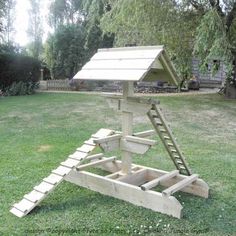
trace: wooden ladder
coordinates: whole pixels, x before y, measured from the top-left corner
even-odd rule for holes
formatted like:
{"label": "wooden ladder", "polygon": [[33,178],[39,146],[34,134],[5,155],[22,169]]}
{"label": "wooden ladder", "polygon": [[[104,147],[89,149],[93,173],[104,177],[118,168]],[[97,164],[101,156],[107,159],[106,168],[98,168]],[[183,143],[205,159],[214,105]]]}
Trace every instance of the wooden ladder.
{"label": "wooden ladder", "polygon": [[180,173],[186,175],[191,175],[191,171],[187,164],[183,155],[175,140],[171,131],[167,124],[167,123],[160,109],[155,105],[157,104],[152,104],[150,109],[147,113],[148,116],[154,128],[159,136],[167,151],[171,159],[179,172]]}

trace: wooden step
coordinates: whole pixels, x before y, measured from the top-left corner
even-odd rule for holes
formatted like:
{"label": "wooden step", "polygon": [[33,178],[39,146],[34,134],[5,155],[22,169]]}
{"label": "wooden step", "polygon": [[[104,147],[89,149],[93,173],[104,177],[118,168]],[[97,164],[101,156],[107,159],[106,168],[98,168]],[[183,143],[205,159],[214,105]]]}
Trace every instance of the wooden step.
{"label": "wooden step", "polygon": [[70,159],[65,160],[67,161],[61,162],[61,165],[69,168],[72,168],[78,165],[80,162],[81,161],[77,160],[69,158]]}
{"label": "wooden step", "polygon": [[88,154],[84,152],[76,151],[76,152],[69,156],[69,158],[76,159],[77,160],[81,160],[85,158]]}
{"label": "wooden step", "polygon": [[92,146],[96,146],[95,142],[94,144],[94,140],[95,139],[91,138],[90,139],[85,141],[84,144],[91,145]]}
{"label": "wooden step", "polygon": [[50,174],[49,176],[43,179],[43,181],[53,185],[56,185],[57,184],[63,180],[63,177],[59,175],[55,174]]}
{"label": "wooden step", "polygon": [[14,204],[13,207],[19,210],[25,214],[26,213],[31,210],[32,206],[33,208],[35,204],[32,202],[26,199],[22,199],[19,203]]}
{"label": "wooden step", "polygon": [[73,169],[62,166],[59,166],[58,168],[52,171],[52,173],[59,175],[64,177],[66,175]]}
{"label": "wooden step", "polygon": [[40,200],[46,196],[44,193],[39,192],[35,190],[34,190],[29,193],[25,195],[24,194],[24,198],[34,203],[36,203]]}
{"label": "wooden step", "polygon": [[90,145],[86,144],[82,145],[79,149],[78,147],[77,151],[87,153],[92,152],[90,151],[94,150],[95,146]]}
{"label": "wooden step", "polygon": [[172,139],[168,136],[164,136],[164,139],[168,140]]}
{"label": "wooden step", "polygon": [[20,218],[24,216],[25,216],[26,213],[23,212],[14,207],[10,210],[10,212]]}
{"label": "wooden step", "polygon": [[44,194],[46,194],[51,191],[54,187],[54,185],[48,183],[43,181],[44,182],[42,182],[37,186],[34,187],[34,191],[35,190]]}
{"label": "wooden step", "polygon": [[163,195],[168,197],[174,193],[180,190],[189,185],[198,179],[198,175],[197,174],[193,174],[193,175],[186,177],[182,180],[174,185],[173,185],[166,189],[162,192]]}
{"label": "wooden step", "polygon": [[155,187],[162,181],[164,181],[172,178],[178,175],[179,173],[179,171],[178,170],[174,170],[155,179],[154,179],[151,181],[140,186],[143,191],[148,190]]}

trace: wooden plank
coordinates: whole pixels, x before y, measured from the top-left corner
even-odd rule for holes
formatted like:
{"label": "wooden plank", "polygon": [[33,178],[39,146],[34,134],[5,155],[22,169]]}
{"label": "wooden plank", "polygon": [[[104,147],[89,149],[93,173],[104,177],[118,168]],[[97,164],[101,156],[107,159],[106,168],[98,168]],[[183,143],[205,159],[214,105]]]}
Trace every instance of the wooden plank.
{"label": "wooden plank", "polygon": [[96,138],[97,139],[106,137],[115,133],[114,132],[113,130],[101,128],[99,131],[92,135],[92,138]]}
{"label": "wooden plank", "polygon": [[103,153],[98,153],[100,154],[96,154],[88,156],[87,156],[84,160],[88,161],[102,158],[104,155]]}
{"label": "wooden plank", "polygon": [[52,173],[65,177],[63,176],[67,175],[71,170],[71,168],[68,168],[63,166],[59,166],[58,168],[52,171]]}
{"label": "wooden plank", "polygon": [[50,174],[49,176],[43,179],[43,181],[49,183],[53,185],[55,185],[62,181],[63,179],[63,177],[59,175],[55,174]]}
{"label": "wooden plank", "polygon": [[155,134],[155,131],[153,130],[146,130],[148,131],[137,132],[133,134],[134,136],[141,137],[141,138],[151,136]]}
{"label": "wooden plank", "polygon": [[150,110],[150,107],[146,104],[142,104],[134,102],[128,101],[120,100],[118,110],[122,111],[123,112],[132,112],[136,114],[144,114]]}
{"label": "wooden plank", "polygon": [[134,59],[127,60],[125,59],[112,59],[110,60],[92,60],[83,67],[83,71],[85,68],[86,70],[91,69],[95,70],[100,69],[110,69],[114,70],[121,69],[131,69],[135,70],[138,69],[147,70],[153,62],[153,59],[138,59],[140,60]]}
{"label": "wooden plank", "polygon": [[102,80],[106,81],[110,80],[117,81],[138,81],[145,75],[146,71],[147,70],[114,70],[107,70],[103,69],[105,70],[82,70],[77,73],[74,77],[74,79],[89,80]]}
{"label": "wooden plank", "polygon": [[76,170],[79,171],[84,170],[86,168],[95,166],[100,165],[105,163],[114,161],[116,159],[115,155],[114,157],[106,158],[105,158],[101,160],[96,161],[86,164],[76,167]]}
{"label": "wooden plank", "polygon": [[120,149],[127,152],[137,154],[143,154],[147,152],[150,148],[151,146],[146,144],[142,144],[128,141],[122,139],[120,142]]}
{"label": "wooden plank", "polygon": [[152,50],[143,48],[144,49],[134,50],[121,50],[113,51],[115,50],[103,51],[99,51],[90,59],[93,60],[103,60],[122,59],[137,59],[135,60],[142,59],[154,59],[162,52],[163,48],[159,48],[153,49]]}
{"label": "wooden plank", "polygon": [[[122,111],[122,117],[121,115],[122,120],[122,124],[121,122],[122,128],[122,137],[125,138],[125,136],[130,135],[132,135],[133,131],[133,126],[132,128],[133,122],[133,115],[132,111]],[[124,175],[125,174],[129,174],[131,173],[132,163],[132,153],[124,149],[121,149],[122,168],[121,169]],[[123,97],[126,102],[128,97],[132,97],[134,93],[134,83],[129,81],[125,81],[124,83],[123,81]],[[121,144],[122,140],[121,138],[120,142],[120,146]]]}
{"label": "wooden plank", "polygon": [[103,150],[103,151],[107,152],[115,150],[118,150],[120,147],[120,139],[117,139],[104,143],[99,144],[99,145]]}
{"label": "wooden plank", "polygon": [[26,199],[22,199],[19,203],[17,203],[12,206],[24,213],[27,213],[34,205],[34,203]]}
{"label": "wooden plank", "polygon": [[69,158],[65,161],[60,163],[61,165],[69,168],[72,168],[78,165],[80,162],[81,161],[77,160],[74,159]]}
{"label": "wooden plank", "polygon": [[69,159],[70,158],[78,160],[81,160],[85,158],[87,155],[88,157],[88,153],[80,152],[81,151],[77,151],[71,155],[69,155]]}
{"label": "wooden plank", "polygon": [[45,197],[45,194],[37,191],[35,190],[34,190],[29,193],[25,195],[24,194],[24,198],[34,203],[38,202],[40,200]]}
{"label": "wooden plank", "polygon": [[95,146],[85,144],[83,145],[79,148],[77,148],[77,151],[82,152],[88,153],[94,150]]}
{"label": "wooden plank", "polygon": [[85,141],[84,144],[95,146],[97,145],[94,143],[94,139],[92,138],[91,138],[90,139]]}
{"label": "wooden plank", "polygon": [[156,45],[154,46],[138,46],[132,47],[134,46],[129,47],[125,47],[109,48],[102,48],[98,49],[98,52],[117,51],[132,51],[136,50],[134,51],[141,50],[149,50],[162,49],[165,47],[162,45]]}
{"label": "wooden plank", "polygon": [[152,180],[153,181],[150,181],[147,183],[140,186],[142,190],[146,191],[147,190],[151,189],[155,187],[160,183],[162,182],[160,181],[164,181],[174,177],[179,174],[179,171],[178,170],[174,170],[174,171],[168,173],[160,176],[160,177],[157,178]]}
{"label": "wooden plank", "polygon": [[25,214],[25,213],[21,211],[14,207],[10,210],[11,213],[20,218],[26,215]]}
{"label": "wooden plank", "polygon": [[158,141],[143,138],[139,137],[137,137],[126,135],[128,136],[125,136],[126,141],[132,142],[140,144],[148,145],[152,146],[156,144],[157,142]]}
{"label": "wooden plank", "polygon": [[54,185],[48,183],[43,181],[43,183],[42,181],[39,185],[34,187],[34,190],[38,191],[42,193],[46,194],[51,191],[54,187]]}
{"label": "wooden plank", "polygon": [[187,177],[181,181],[177,183],[176,184],[171,186],[163,191],[162,194],[169,197],[172,194],[184,188],[185,187],[198,179],[198,175],[197,174],[193,174],[193,175]]}
{"label": "wooden plank", "polygon": [[95,143],[99,144],[104,143],[115,140],[119,140],[122,136],[122,134],[116,134],[106,137],[94,140]]}
{"label": "wooden plank", "polygon": [[67,181],[103,194],[127,201],[133,204],[140,206],[159,212],[179,218],[181,217],[182,206],[175,197],[171,196],[169,198],[163,197],[161,193],[156,192],[152,191],[142,191],[139,187],[111,179],[97,175],[84,171],[79,172],[73,171],[66,177]]}

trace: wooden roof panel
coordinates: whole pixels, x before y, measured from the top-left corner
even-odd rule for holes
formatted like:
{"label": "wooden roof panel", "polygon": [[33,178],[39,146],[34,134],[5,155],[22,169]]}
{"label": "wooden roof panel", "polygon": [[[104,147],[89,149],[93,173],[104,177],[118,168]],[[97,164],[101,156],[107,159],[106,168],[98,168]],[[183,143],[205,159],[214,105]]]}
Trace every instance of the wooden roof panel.
{"label": "wooden roof panel", "polygon": [[157,81],[159,80],[168,82],[177,85],[178,81],[178,77],[172,64],[169,59],[165,53],[163,46],[144,46],[142,47],[131,47],[119,48],[99,49],[97,53],[92,57],[74,77],[74,79],[89,80],[103,80],[126,81]]}

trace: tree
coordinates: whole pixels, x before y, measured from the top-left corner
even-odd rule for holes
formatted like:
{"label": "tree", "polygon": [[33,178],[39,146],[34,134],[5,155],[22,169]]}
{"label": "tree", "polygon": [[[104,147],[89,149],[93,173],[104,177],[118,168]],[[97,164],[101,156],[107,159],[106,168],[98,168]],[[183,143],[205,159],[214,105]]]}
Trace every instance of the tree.
{"label": "tree", "polygon": [[192,58],[193,40],[197,25],[200,19],[199,14],[196,14],[192,9],[186,8],[186,4],[179,1],[169,0],[164,1],[162,0],[128,0],[130,1],[122,0],[114,0],[110,2],[111,10],[104,15],[102,21],[102,29],[106,32],[113,32],[115,35],[115,46],[136,45],[153,45],[162,44],[166,46],[177,69],[183,78],[190,76]]}
{"label": "tree", "polygon": [[29,49],[30,53],[34,58],[38,59],[43,48],[42,45],[42,37],[43,33],[42,24],[42,17],[40,11],[41,4],[41,0],[30,0],[31,8],[29,11],[29,22],[28,35],[30,38],[31,39],[31,43],[29,45]]}
{"label": "tree", "polygon": [[85,47],[84,49],[85,41],[85,36],[86,38],[85,30],[82,26],[78,25],[70,24],[71,25],[60,26],[52,36],[51,34],[46,43],[45,48],[45,60],[50,69],[53,78],[62,79],[68,78],[72,78],[75,73],[80,69],[85,62]]}
{"label": "tree", "polygon": [[12,44],[13,37],[14,31],[14,18],[15,12],[16,0],[5,0],[4,11],[3,32],[4,30],[4,42],[8,45]]}
{"label": "tree", "polygon": [[224,1],[225,5],[221,5],[219,0],[209,0],[204,3],[198,3],[193,0],[189,2],[196,10],[202,9],[203,15],[201,22],[197,30],[197,32],[194,50],[195,54],[201,59],[203,65],[209,62],[210,60],[215,59],[221,60],[226,65],[227,71],[227,81],[232,85],[236,86],[236,2],[231,0],[229,1]]}

